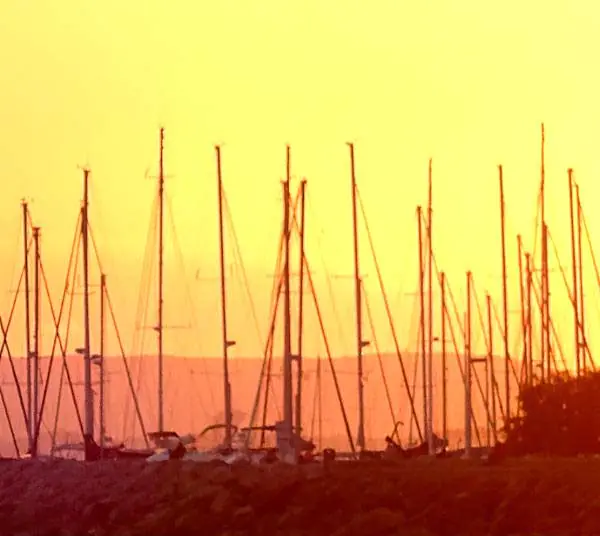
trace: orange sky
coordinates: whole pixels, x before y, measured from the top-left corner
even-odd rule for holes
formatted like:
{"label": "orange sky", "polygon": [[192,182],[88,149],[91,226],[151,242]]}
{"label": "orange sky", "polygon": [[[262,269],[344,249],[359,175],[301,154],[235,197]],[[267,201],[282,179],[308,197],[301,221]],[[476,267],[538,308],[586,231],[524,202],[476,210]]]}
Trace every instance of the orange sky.
{"label": "orange sky", "polygon": [[[600,218],[592,213],[600,167],[593,142],[600,116],[594,52],[600,49],[597,13],[590,2],[505,2],[495,9],[474,0],[411,3],[377,0],[369,2],[275,1],[167,2],[64,0],[60,2],[3,0],[0,4],[0,150],[2,193],[0,200],[3,312],[9,308],[20,256],[20,198],[29,197],[34,221],[42,226],[44,264],[58,300],[81,195],[81,164],[92,167],[91,219],[128,352],[131,348],[140,276],[155,184],[159,124],[166,126],[167,185],[199,328],[166,333],[167,352],[218,355],[217,218],[213,144],[223,143],[224,180],[264,334],[281,211],[281,187],[286,143],[291,143],[294,178],[306,176],[309,182],[308,247],[335,354],[352,352],[352,282],[336,278],[331,285],[345,334],[340,337],[324,276],[352,274],[352,251],[349,164],[345,141],[355,141],[358,179],[402,339],[401,348],[415,338],[411,323],[417,266],[415,205],[426,202],[427,160],[434,157],[436,252],[457,294],[464,289],[464,271],[472,270],[481,293],[488,286],[499,306],[500,270],[497,163],[505,167],[511,276],[515,276],[515,235],[519,231],[531,239],[539,174],[539,124],[547,123],[548,220],[566,265],[569,260],[566,168],[573,167],[581,187],[592,235],[600,237]],[[231,281],[231,336],[239,341],[235,356],[260,352],[238,275]],[[166,268],[168,325],[186,325],[191,321],[176,257],[169,248]],[[365,235],[361,229],[363,267],[383,347],[392,347]],[[567,338],[572,324],[559,272],[554,277],[554,318]],[[596,292],[588,260],[590,323],[597,321]],[[307,321],[311,351],[322,351],[314,319]],[[516,286],[512,287],[512,310],[518,309]],[[23,337],[15,330],[15,348]],[[145,351],[153,349],[149,332]]]}

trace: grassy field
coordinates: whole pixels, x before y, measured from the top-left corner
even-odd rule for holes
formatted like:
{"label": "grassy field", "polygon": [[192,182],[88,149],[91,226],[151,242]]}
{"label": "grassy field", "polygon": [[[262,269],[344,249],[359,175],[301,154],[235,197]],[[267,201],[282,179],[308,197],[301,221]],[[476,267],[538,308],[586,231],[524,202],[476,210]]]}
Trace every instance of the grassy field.
{"label": "grassy field", "polygon": [[501,535],[600,535],[600,459],[544,459],[512,460],[491,468],[475,461],[422,459],[391,465],[370,463],[334,465],[326,470],[321,466],[252,468],[248,467],[212,468],[197,464],[172,462],[154,465],[125,462],[105,462],[93,464],[65,461],[39,462],[4,462],[0,467],[0,534],[73,535],[217,535],[333,535],[337,536],[400,535],[424,536]]}

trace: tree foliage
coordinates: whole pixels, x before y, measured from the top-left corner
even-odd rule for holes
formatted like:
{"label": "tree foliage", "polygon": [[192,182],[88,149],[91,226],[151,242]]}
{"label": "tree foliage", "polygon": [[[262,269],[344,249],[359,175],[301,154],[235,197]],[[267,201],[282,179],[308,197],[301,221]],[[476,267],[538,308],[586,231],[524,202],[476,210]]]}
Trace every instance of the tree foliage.
{"label": "tree foliage", "polygon": [[550,381],[522,387],[519,396],[519,415],[510,420],[505,428],[506,438],[505,447],[509,453],[515,455],[538,454],[566,456],[600,453],[600,373],[594,372],[577,378],[556,374]]}

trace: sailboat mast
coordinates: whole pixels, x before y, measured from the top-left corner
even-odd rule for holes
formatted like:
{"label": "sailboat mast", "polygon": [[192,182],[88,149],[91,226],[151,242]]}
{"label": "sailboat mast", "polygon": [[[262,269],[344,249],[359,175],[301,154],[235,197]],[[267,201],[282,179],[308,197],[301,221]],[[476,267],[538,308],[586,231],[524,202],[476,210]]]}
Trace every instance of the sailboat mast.
{"label": "sailboat mast", "polygon": [[546,293],[545,308],[545,328],[544,333],[545,339],[546,361],[546,375],[548,382],[552,376],[553,356],[551,342],[551,321],[550,278],[548,259],[548,240],[549,232],[547,223],[545,223],[542,230],[543,231],[544,255]]}
{"label": "sailboat mast", "polygon": [[292,363],[293,357],[291,349],[291,321],[290,298],[290,180],[291,176],[290,161],[290,147],[286,145],[286,178],[283,182],[283,200],[284,210],[283,217],[284,261],[283,286],[284,296],[284,353],[283,374],[284,386],[283,401],[284,413],[283,411],[285,432],[288,439],[291,440],[293,429],[293,378]]}
{"label": "sailboat mast", "polygon": [[442,432],[444,441],[448,442],[447,417],[447,366],[446,343],[446,277],[444,272],[440,272],[441,313],[441,341],[442,363]]}
{"label": "sailboat mast", "polygon": [[364,403],[363,360],[362,350],[363,346],[362,323],[362,299],[359,257],[358,226],[357,199],[357,189],[355,169],[354,144],[349,143],[351,174],[352,198],[353,236],[354,270],[355,298],[356,330],[357,372],[358,380],[358,421],[357,444],[359,451],[363,451],[365,447],[364,426]]}
{"label": "sailboat mast", "polygon": [[40,254],[40,227],[34,227],[33,232],[35,257],[34,274],[34,321],[33,344],[33,355],[32,372],[33,394],[32,407],[34,431],[35,438],[32,445],[31,456],[36,458],[37,454],[37,433],[39,418],[39,385],[40,371],[39,367],[40,353],[41,319],[41,301],[40,272],[41,255]]}
{"label": "sailboat mast", "polygon": [[518,380],[519,383],[524,382],[526,386],[529,384],[528,359],[527,328],[526,294],[526,274],[523,265],[523,256],[524,258],[522,243],[522,239],[521,235],[517,235],[518,270],[519,274],[519,285],[521,328],[523,346],[521,363],[521,374]]}
{"label": "sailboat mast", "polygon": [[472,330],[471,324],[472,288],[472,274],[469,270],[467,273],[467,297],[465,321],[465,457],[470,458],[472,442],[472,368],[473,364],[472,359],[472,348],[471,344]]}
{"label": "sailboat mast", "polygon": [[28,204],[24,199],[22,203],[23,223],[24,285],[25,296],[25,325],[26,345],[27,367],[27,411],[29,451],[32,452],[33,445],[32,443],[35,432],[32,415],[32,366],[31,343],[31,329],[30,306],[30,290],[29,286],[30,282],[29,273],[29,239],[28,232],[29,226],[28,219]]}
{"label": "sailboat mast", "polygon": [[84,196],[83,200],[81,224],[83,255],[84,302],[84,372],[85,394],[85,425],[84,430],[87,437],[92,439],[94,432],[94,399],[92,387],[91,354],[90,356],[90,329],[89,306],[89,265],[88,224],[89,182],[89,169],[83,169],[84,177]]}
{"label": "sailboat mast", "polygon": [[319,444],[322,449],[323,443],[323,428],[322,399],[322,381],[321,362],[322,364],[321,356],[318,356],[317,361],[317,384],[318,400],[317,405],[319,414],[318,425],[318,432]]}
{"label": "sailboat mast", "polygon": [[99,417],[100,425],[100,443],[101,451],[102,453],[105,445],[106,432],[105,413],[105,320],[106,283],[106,275],[101,273],[100,288],[101,292],[100,297],[100,350],[99,357],[100,385]]}
{"label": "sailboat mast", "polygon": [[425,431],[430,455],[436,454],[433,442],[433,268],[432,223],[433,204],[432,189],[432,160],[430,157],[428,172],[428,227],[427,231],[428,235],[428,320],[427,324],[428,352],[428,358],[427,362],[428,368],[427,372],[428,380],[427,382],[428,418]]}
{"label": "sailboat mast", "polygon": [[577,267],[577,245],[575,235],[574,206],[573,192],[574,188],[573,179],[573,170],[568,168],[569,195],[570,211],[571,256],[572,262],[572,273],[573,289],[572,293],[574,317],[574,347],[576,359],[576,373],[579,377],[581,373],[581,350],[579,332],[579,305]]}
{"label": "sailboat mast", "polygon": [[494,358],[494,348],[492,304],[491,297],[488,293],[486,297],[487,309],[487,317],[489,345],[489,355],[488,359],[489,373],[489,377],[491,385],[491,426],[492,436],[495,444],[497,440],[497,404],[495,387],[496,389],[496,378]]}
{"label": "sailboat mast", "polygon": [[585,333],[585,303],[583,283],[583,266],[582,243],[582,233],[583,219],[581,202],[580,197],[579,185],[575,183],[575,188],[577,211],[577,239],[578,259],[579,265],[578,269],[579,297],[579,313],[580,339],[580,343],[582,346],[581,356],[583,373],[587,373],[587,341]]}
{"label": "sailboat mast", "polygon": [[547,243],[545,237],[546,220],[545,209],[545,142],[544,125],[542,122],[541,127],[541,165],[540,169],[541,181],[540,193],[541,211],[541,271],[541,336],[540,345],[541,375],[542,381],[549,379],[550,373],[550,369],[549,348],[547,348],[547,338],[548,324],[547,311],[548,307],[547,300],[548,295],[547,266]]}
{"label": "sailboat mast", "polygon": [[306,225],[305,210],[306,180],[304,178],[301,182],[300,199],[300,256],[299,277],[298,316],[297,353],[296,357],[297,365],[297,382],[295,406],[296,432],[301,435],[302,429],[302,402],[303,380],[303,336],[304,314],[304,276],[305,264],[304,260],[305,252],[305,223]]}
{"label": "sailboat mast", "polygon": [[[504,361],[506,417],[509,418],[511,414],[510,409],[511,405],[510,386],[510,362],[509,339],[508,304],[508,282],[506,252],[506,232],[505,209],[505,198],[504,191],[503,170],[502,165],[498,165],[499,178],[500,200],[501,234],[502,278],[503,316],[504,338]],[[521,262],[521,256],[519,256],[519,262]]]}
{"label": "sailboat mast", "polygon": [[533,286],[532,275],[531,256],[529,253],[525,253],[526,279],[526,286],[527,320],[526,318],[527,335],[525,341],[527,349],[527,377],[530,385],[532,385],[534,381],[533,351],[532,318],[532,292]]}
{"label": "sailboat mast", "polygon": [[232,437],[232,413],[231,386],[229,372],[229,365],[228,348],[236,343],[228,340],[227,310],[226,275],[224,232],[223,195],[224,195],[222,179],[221,154],[220,146],[215,146],[216,157],[218,189],[219,245],[220,277],[221,307],[222,346],[223,358],[224,401],[225,421],[225,444],[231,447]]}
{"label": "sailboat mast", "polygon": [[418,205],[417,209],[418,231],[419,276],[420,317],[420,344],[422,368],[423,396],[423,420],[425,436],[428,437],[428,412],[427,389],[427,366],[426,343],[426,330],[425,325],[426,321],[425,316],[425,284],[424,261],[422,219],[422,207]]}
{"label": "sailboat mast", "polygon": [[158,360],[158,432],[164,431],[164,374],[163,351],[163,280],[164,258],[164,164],[163,160],[164,148],[164,128],[160,128],[159,172],[158,181],[159,211],[159,241],[158,264],[158,317],[157,328]]}

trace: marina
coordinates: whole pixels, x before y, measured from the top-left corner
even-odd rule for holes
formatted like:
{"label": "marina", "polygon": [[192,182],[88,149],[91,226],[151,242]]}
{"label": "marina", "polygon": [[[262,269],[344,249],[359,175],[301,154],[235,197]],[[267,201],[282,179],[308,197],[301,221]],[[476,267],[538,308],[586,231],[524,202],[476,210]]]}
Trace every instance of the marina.
{"label": "marina", "polygon": [[[427,204],[415,207],[416,219],[418,280],[413,313],[417,320],[411,353],[398,333],[397,324],[379,264],[356,172],[357,148],[348,143],[349,209],[353,218],[348,240],[353,240],[354,323],[355,355],[346,357],[343,371],[329,341],[329,334],[305,245],[305,226],[311,226],[305,210],[309,179],[292,180],[292,147],[285,147],[285,175],[281,183],[283,216],[271,300],[271,311],[257,383],[241,397],[232,376],[230,351],[237,345],[228,326],[228,289],[226,223],[231,223],[223,177],[221,146],[214,147],[219,254],[217,258],[222,356],[208,377],[198,370],[185,389],[195,390],[220,376],[222,385],[221,422],[193,421],[193,431],[187,413],[195,413],[194,404],[178,411],[177,430],[167,424],[164,305],[171,289],[164,282],[166,214],[165,129],[159,129],[157,188],[151,227],[156,239],[146,251],[145,269],[154,272],[157,277],[142,276],[155,290],[142,289],[143,317],[156,334],[154,355],[129,355],[122,343],[107,276],[103,273],[89,215],[89,186],[94,176],[89,168],[82,169],[83,196],[71,250],[64,291],[58,303],[54,302],[44,273],[40,231],[26,201],[22,203],[23,266],[9,315],[3,317],[5,380],[13,383],[11,397],[0,391],[12,451],[2,455],[33,458],[63,451],[59,444],[88,445],[97,455],[86,451],[86,458],[149,456],[154,451],[149,437],[164,434],[196,436],[200,429],[215,426],[224,434],[215,443],[231,453],[235,428],[248,430],[237,450],[269,452],[274,448],[280,458],[297,464],[301,452],[294,446],[302,436],[317,454],[332,449],[354,459],[385,448],[386,437],[401,449],[427,445],[427,455],[440,454],[436,444],[444,444],[468,457],[473,449],[490,451],[505,435],[507,423],[519,414],[519,393],[525,388],[554,381],[555,377],[580,377],[596,371],[586,334],[590,328],[584,289],[584,257],[597,282],[600,278],[580,193],[572,168],[567,173],[571,242],[570,255],[558,251],[545,216],[545,131],[542,123],[539,191],[534,249],[527,249],[520,235],[507,238],[503,167],[497,165],[500,282],[502,302],[494,303],[490,289],[476,283],[477,274],[468,271],[463,279],[464,298],[459,306],[450,281],[436,259],[434,239],[434,170],[431,158],[427,170]],[[374,325],[361,271],[361,243],[367,241],[388,326]],[[574,360],[568,355],[553,320],[550,295],[561,293],[569,299],[573,313]],[[507,251],[509,238],[518,243],[518,289],[520,322],[510,322]],[[378,376],[379,387],[371,394],[371,403],[387,414],[388,429],[383,431],[379,414],[378,434],[366,440],[368,377]],[[15,357],[10,351],[12,337],[22,337],[11,325],[18,300],[23,304],[27,359]],[[68,339],[74,303],[80,299],[83,346],[72,351]],[[323,356],[305,355],[305,323],[311,317],[324,351]],[[147,389],[148,403],[140,404],[140,383],[154,367],[155,394]],[[121,358],[104,355],[107,330],[115,332]],[[54,333],[42,332],[40,315],[45,299],[50,309]],[[393,351],[382,352],[375,334],[389,328]],[[336,444],[326,444],[322,429],[324,418],[335,427]],[[99,282],[92,307],[91,262],[96,262]],[[109,386],[120,375],[119,402]],[[52,349],[43,352],[39,342],[53,337]],[[118,425],[109,421],[117,416],[116,404],[125,408]],[[274,426],[276,438],[269,443],[264,431]],[[550,279],[550,257],[560,273]],[[69,429],[69,438],[57,439],[58,429]],[[169,387],[181,390],[180,372]],[[462,399],[463,413],[448,410]],[[236,242],[238,261],[244,274],[243,258]],[[243,411],[234,423],[233,406]],[[452,416],[453,439],[449,435],[449,412]],[[250,301],[254,290],[244,281]]]}

